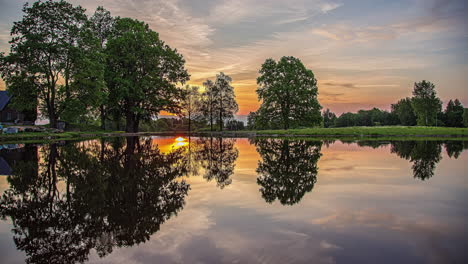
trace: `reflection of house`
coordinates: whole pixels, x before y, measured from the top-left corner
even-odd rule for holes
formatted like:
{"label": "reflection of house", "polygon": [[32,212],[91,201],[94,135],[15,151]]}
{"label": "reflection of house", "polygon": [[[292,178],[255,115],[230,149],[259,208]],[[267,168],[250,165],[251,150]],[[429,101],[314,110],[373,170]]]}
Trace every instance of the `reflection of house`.
{"label": "reflection of house", "polygon": [[30,114],[26,114],[22,112],[16,110],[11,107],[10,103],[11,97],[8,93],[7,91],[0,91],[0,122],[5,123],[20,123],[25,122],[25,121],[34,123],[35,119],[35,116]]}

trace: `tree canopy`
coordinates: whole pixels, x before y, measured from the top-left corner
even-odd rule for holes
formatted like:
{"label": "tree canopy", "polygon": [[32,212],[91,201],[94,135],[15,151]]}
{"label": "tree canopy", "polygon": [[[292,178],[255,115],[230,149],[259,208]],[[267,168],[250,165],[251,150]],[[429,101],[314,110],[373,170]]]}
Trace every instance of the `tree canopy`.
{"label": "tree canopy", "polygon": [[284,56],[277,62],[271,58],[266,60],[259,71],[260,75],[257,79],[258,88],[257,90],[258,98],[262,102],[258,112],[262,119],[268,120],[268,127],[275,123],[280,123],[282,128],[287,129],[291,127],[319,125],[322,117],[320,111],[321,107],[317,99],[318,92],[317,81],[312,71],[306,68],[300,60],[294,57],[288,57]]}
{"label": "tree canopy", "polygon": [[177,113],[181,110],[178,101],[182,96],[183,90],[177,87],[177,83],[184,83],[190,78],[184,67],[185,61],[182,56],[176,50],[171,48],[160,39],[158,34],[149,28],[148,24],[129,18],[117,18],[114,27],[114,34],[109,38],[106,48],[107,61],[106,74],[106,79],[109,91],[109,102],[112,108],[126,118],[126,132],[137,132],[140,121],[150,119],[163,110]]}

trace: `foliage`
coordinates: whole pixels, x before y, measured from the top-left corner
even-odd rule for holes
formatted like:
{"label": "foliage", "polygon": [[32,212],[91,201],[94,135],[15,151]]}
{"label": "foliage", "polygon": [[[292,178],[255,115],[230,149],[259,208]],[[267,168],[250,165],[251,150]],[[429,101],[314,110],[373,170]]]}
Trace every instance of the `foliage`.
{"label": "foliage", "polygon": [[436,116],[441,110],[442,104],[440,100],[436,95],[435,89],[435,85],[430,82],[424,80],[414,84],[412,103],[413,108],[415,113],[417,117],[417,124],[423,126],[432,126],[436,124],[437,116]]}
{"label": "foliage", "polygon": [[[94,101],[86,102],[90,98],[98,98],[94,93],[102,83],[102,74],[100,66],[93,62],[92,58],[99,55],[95,53],[93,46],[94,42],[93,36],[88,30],[87,18],[82,7],[75,6],[63,1],[37,1],[30,6],[25,4],[23,10],[24,14],[22,20],[14,23],[11,32],[12,36],[10,54],[2,57],[2,77],[6,82],[9,91],[13,96],[16,105],[20,109],[34,110],[36,102],[44,115],[48,117],[53,128],[59,118],[70,119],[69,113],[82,109],[87,110],[94,105]],[[82,84],[89,81],[85,90]],[[27,101],[33,102],[28,106]]]}
{"label": "foliage", "polygon": [[256,129],[256,116],[257,116],[256,112],[249,112],[248,116],[247,117],[247,128],[248,130],[252,130]]}
{"label": "foliage", "polygon": [[318,90],[317,86],[317,82],[312,71],[306,68],[299,59],[292,57],[283,57],[277,62],[272,59],[266,59],[259,72],[261,76],[256,79],[259,86],[257,90],[258,97],[262,102],[257,114],[259,115],[260,123],[266,122],[267,127],[273,127],[276,123],[281,125],[282,128],[287,129],[291,127],[319,125],[321,122],[320,105],[317,99]]}
{"label": "foliage", "polygon": [[463,115],[463,121],[464,127],[468,127],[468,108],[464,108]]}
{"label": "foliage", "polygon": [[260,191],[266,202],[271,203],[278,199],[282,205],[292,205],[298,203],[306,193],[311,191],[317,181],[317,176],[318,170],[317,163],[321,156],[321,141],[287,140],[289,139],[260,139],[255,142],[257,150],[261,157],[257,170],[258,175],[257,182],[261,187]]}
{"label": "foliage", "polygon": [[238,120],[234,120],[234,119],[226,122],[226,126],[227,130],[232,130],[236,131],[240,130],[244,130],[245,126],[244,127],[244,122]]}
{"label": "foliage", "polygon": [[159,230],[161,225],[183,208],[186,196],[190,187],[185,181],[176,179],[186,171],[185,165],[181,163],[182,153],[178,150],[165,155],[148,140],[139,140],[135,138],[127,138],[126,140],[116,139],[112,142],[104,141],[93,141],[86,144],[78,143],[71,143],[63,145],[51,144],[39,148],[41,159],[37,159],[38,148],[29,152],[33,158],[28,160],[29,164],[14,167],[14,174],[8,178],[11,187],[5,191],[0,201],[0,216],[11,218],[14,232],[14,240],[17,247],[26,253],[26,263],[68,263],[85,262],[93,249],[101,258],[111,253],[114,248],[127,247],[147,241],[155,233]]}
{"label": "foliage", "polygon": [[185,61],[182,56],[176,50],[172,49],[162,41],[157,33],[150,29],[148,25],[143,22],[128,18],[117,18],[114,27],[116,32],[109,38],[106,48],[107,61],[106,80],[109,91],[109,105],[115,116],[124,115],[126,119],[126,132],[137,132],[140,121],[149,120],[163,110],[175,113],[181,112],[178,102],[182,96],[183,92],[175,83],[183,83],[190,78],[184,67]]}
{"label": "foliage", "polygon": [[413,126],[416,125],[416,116],[413,109],[411,100],[412,99],[407,97],[398,101],[396,104],[391,104],[392,113],[394,113],[397,115],[401,125],[409,126]]}
{"label": "foliage", "polygon": [[188,121],[188,131],[191,131],[191,122],[193,118],[198,119],[201,117],[200,112],[201,105],[199,88],[198,86],[194,86],[186,85],[183,94],[183,98],[181,102],[181,110],[179,114],[179,116],[183,117],[184,118]]}
{"label": "foliage", "polygon": [[463,118],[464,108],[463,106],[458,99],[455,99],[455,101],[450,100],[447,105],[446,109],[444,113],[445,115],[445,125],[449,127],[463,127]]}
{"label": "foliage", "polygon": [[334,126],[335,122],[337,118],[336,115],[327,108],[323,113],[323,126],[326,128]]}

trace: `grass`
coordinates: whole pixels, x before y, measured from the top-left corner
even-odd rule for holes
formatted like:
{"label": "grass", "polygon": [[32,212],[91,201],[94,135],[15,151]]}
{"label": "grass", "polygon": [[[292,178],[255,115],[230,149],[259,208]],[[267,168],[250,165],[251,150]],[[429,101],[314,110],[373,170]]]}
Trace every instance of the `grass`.
{"label": "grass", "polygon": [[367,136],[402,136],[425,137],[432,137],[436,136],[443,137],[468,137],[468,128],[431,127],[415,127],[393,126],[384,126],[380,127],[355,127],[333,128],[308,128],[300,129],[278,130],[264,130],[254,131],[258,135],[272,135],[303,136],[339,136],[337,137],[346,136],[356,137]]}

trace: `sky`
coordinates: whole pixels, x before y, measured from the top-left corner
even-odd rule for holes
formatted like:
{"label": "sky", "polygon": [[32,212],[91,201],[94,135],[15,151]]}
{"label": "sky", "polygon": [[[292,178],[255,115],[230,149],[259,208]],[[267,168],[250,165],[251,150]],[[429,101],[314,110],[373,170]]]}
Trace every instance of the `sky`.
{"label": "sky", "polygon": [[[129,17],[145,21],[166,43],[180,52],[186,60],[186,66],[191,76],[189,84],[200,85],[207,79],[214,79],[217,73],[224,72],[232,77],[239,108],[238,115],[245,115],[257,109],[259,104],[256,93],[256,79],[262,63],[269,57],[277,60],[283,56],[294,56],[302,60],[306,67],[313,71],[318,82],[319,100],[322,106],[339,114],[345,112],[376,107],[389,110],[390,104],[410,95],[415,81],[428,80],[434,83],[439,96],[444,102],[444,107],[448,100],[458,98],[467,108],[468,100],[468,2],[464,0],[331,0],[196,0],[68,0],[74,4],[86,8],[88,14],[92,14],[98,5],[102,5],[115,16]],[[9,52],[9,33],[14,21],[20,20],[22,16],[21,8],[25,1],[17,0],[0,0],[0,51]],[[2,81],[0,88],[5,86]]]}

